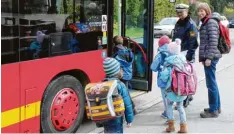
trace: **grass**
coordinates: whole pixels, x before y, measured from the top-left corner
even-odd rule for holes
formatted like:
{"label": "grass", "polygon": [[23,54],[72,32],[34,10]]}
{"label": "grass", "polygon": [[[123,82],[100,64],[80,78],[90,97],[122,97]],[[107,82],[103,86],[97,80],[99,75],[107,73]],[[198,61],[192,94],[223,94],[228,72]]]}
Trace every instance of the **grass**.
{"label": "grass", "polygon": [[[126,36],[132,38],[143,37],[143,32],[144,34],[143,28],[127,28],[126,31]],[[118,29],[114,29],[114,36],[117,35],[118,35]]]}

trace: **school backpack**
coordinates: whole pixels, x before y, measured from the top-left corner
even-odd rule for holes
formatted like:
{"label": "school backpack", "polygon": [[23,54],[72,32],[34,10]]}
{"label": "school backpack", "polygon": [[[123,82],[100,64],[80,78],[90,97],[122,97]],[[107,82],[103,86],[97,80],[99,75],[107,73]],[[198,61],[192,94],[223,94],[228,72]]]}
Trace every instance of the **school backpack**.
{"label": "school backpack", "polygon": [[172,80],[171,89],[175,94],[179,96],[183,96],[194,95],[196,93],[197,85],[197,78],[196,73],[192,64],[190,63],[185,63],[184,65],[184,69],[182,69],[182,70],[175,66],[173,67],[172,76]]}
{"label": "school backpack", "polygon": [[[220,32],[220,37],[219,39],[218,48],[221,54],[228,54],[230,52],[231,48],[230,33],[228,28],[221,23],[222,22],[215,19],[218,23]],[[208,21],[210,18],[209,16],[204,22],[204,23]]]}
{"label": "school backpack", "polygon": [[120,49],[112,56],[115,58],[119,57],[117,58],[125,60],[128,62],[132,61],[134,59],[134,55],[131,49],[127,48],[125,49]]}
{"label": "school backpack", "polygon": [[231,45],[230,36],[229,29],[226,27],[220,22],[218,22],[220,31],[220,37],[218,47],[219,51],[220,49],[221,54],[225,54],[229,53],[231,49]]}
{"label": "school backpack", "polygon": [[85,88],[86,102],[87,100],[86,107],[86,112],[88,119],[90,119],[97,122],[103,121],[119,117],[123,115],[125,110],[123,99],[121,95],[119,94],[118,93],[117,85],[118,81],[116,80],[112,80],[108,81],[104,81],[99,83],[92,83],[88,84]]}

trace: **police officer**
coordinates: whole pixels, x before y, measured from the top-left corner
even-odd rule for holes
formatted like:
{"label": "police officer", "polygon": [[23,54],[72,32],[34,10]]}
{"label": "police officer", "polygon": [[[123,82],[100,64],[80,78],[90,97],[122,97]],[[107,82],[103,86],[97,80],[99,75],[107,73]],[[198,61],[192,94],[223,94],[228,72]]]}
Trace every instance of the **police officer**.
{"label": "police officer", "polygon": [[[190,62],[195,62],[195,52],[198,46],[198,40],[197,42],[198,36],[197,28],[196,24],[191,18],[188,11],[189,9],[189,5],[183,4],[177,4],[176,7],[176,13],[179,18],[179,19],[176,24],[174,30],[174,35],[172,40],[175,41],[176,37],[177,38],[181,39],[182,43],[181,44],[181,50],[184,54],[185,53],[187,61]],[[190,101],[192,101],[193,97],[192,96],[188,96],[184,102],[184,107],[186,107],[188,106]]]}

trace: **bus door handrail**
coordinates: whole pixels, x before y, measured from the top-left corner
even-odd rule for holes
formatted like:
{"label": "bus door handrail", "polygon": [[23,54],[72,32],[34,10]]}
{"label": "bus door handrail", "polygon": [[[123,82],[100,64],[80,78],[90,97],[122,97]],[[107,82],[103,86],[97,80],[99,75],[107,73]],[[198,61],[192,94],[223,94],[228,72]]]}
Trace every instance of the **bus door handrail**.
{"label": "bus door handrail", "polygon": [[135,42],[137,41],[132,40],[129,38],[123,37],[124,40],[128,40],[135,45],[140,49],[143,55],[144,59],[145,62],[148,63],[147,57],[145,52],[141,46],[140,47],[139,43]]}

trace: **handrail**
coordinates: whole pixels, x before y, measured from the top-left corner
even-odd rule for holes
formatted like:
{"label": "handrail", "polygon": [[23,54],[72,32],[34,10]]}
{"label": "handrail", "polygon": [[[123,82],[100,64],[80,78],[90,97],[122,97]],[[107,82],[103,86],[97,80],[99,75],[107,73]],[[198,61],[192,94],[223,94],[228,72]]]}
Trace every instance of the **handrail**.
{"label": "handrail", "polygon": [[148,63],[147,57],[145,52],[141,46],[140,47],[139,43],[135,42],[135,41],[130,39],[130,38],[123,37],[124,40],[128,40],[135,45],[140,49],[143,55],[144,59],[145,62]]}

